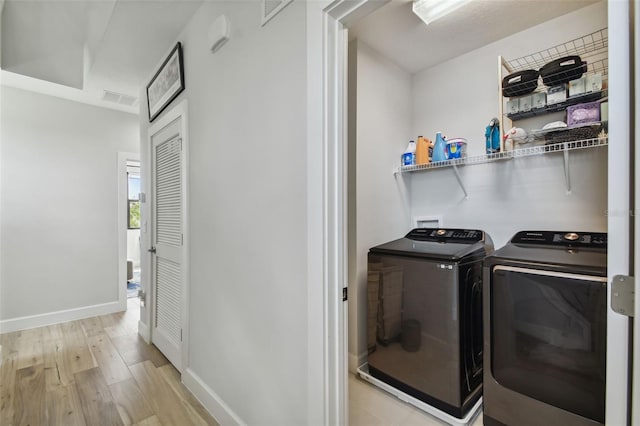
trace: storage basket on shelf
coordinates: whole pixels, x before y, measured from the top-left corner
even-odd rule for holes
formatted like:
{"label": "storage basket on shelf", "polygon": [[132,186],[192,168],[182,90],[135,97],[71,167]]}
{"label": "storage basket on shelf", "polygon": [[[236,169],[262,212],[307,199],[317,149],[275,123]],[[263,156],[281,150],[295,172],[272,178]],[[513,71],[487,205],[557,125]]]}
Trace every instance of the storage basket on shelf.
{"label": "storage basket on shelf", "polygon": [[570,129],[581,125],[600,122],[600,102],[598,101],[578,104],[567,107],[567,124]]}
{"label": "storage basket on shelf", "polygon": [[593,123],[593,124],[560,130],[547,133],[544,136],[546,144],[552,144],[585,140],[597,138],[602,128],[601,123]]}
{"label": "storage basket on shelf", "polygon": [[524,95],[532,92],[538,87],[538,78],[539,74],[537,70],[523,70],[508,75],[502,79],[502,88],[503,96],[508,97],[512,97]]}
{"label": "storage basket on shelf", "polygon": [[547,63],[539,70],[539,73],[542,78],[544,84],[548,86],[555,86],[561,84],[567,83],[572,80],[580,78],[587,70],[587,62],[583,61],[580,56],[575,55],[560,58]]}

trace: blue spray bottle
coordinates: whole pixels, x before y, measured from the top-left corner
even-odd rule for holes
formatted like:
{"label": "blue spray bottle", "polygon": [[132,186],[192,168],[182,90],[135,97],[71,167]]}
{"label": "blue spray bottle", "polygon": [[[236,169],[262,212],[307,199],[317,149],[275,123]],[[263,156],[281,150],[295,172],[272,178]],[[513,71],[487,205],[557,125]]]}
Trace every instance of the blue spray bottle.
{"label": "blue spray bottle", "polygon": [[486,128],[485,132],[486,144],[486,153],[489,154],[500,152],[500,140],[501,138],[499,120],[496,118],[492,118],[489,124]]}
{"label": "blue spray bottle", "polygon": [[433,153],[432,160],[433,162],[446,161],[448,158],[446,152],[446,142],[441,133],[442,132],[436,132],[436,138],[435,145],[433,149]]}

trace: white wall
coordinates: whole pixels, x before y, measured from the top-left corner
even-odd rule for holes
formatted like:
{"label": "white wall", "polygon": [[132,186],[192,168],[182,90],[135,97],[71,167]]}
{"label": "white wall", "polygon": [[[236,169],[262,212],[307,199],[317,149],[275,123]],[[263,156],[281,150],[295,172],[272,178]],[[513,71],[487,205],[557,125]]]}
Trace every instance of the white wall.
{"label": "white wall", "polygon": [[0,228],[2,251],[0,255],[0,319],[4,320],[113,302],[118,300],[117,219],[117,151],[135,152],[139,150],[137,116],[2,86],[1,100],[1,194],[2,214]]}
{"label": "white wall", "polygon": [[369,248],[404,235],[410,226],[410,214],[406,187],[401,179],[394,179],[392,172],[400,163],[400,157],[410,139],[415,139],[411,134],[412,110],[411,75],[361,41],[350,43],[350,54],[356,58],[350,64],[350,76],[358,78],[350,87],[355,86],[356,112],[349,125],[356,130],[356,140],[350,140],[351,149],[349,163],[350,181],[350,211],[349,296],[349,337],[350,370],[354,369],[366,360],[366,333],[358,333],[358,330],[366,330],[367,272],[367,253]]}
{"label": "white wall", "polygon": [[[562,155],[556,154],[533,158],[524,158],[501,163],[465,167],[460,169],[470,197],[466,200],[456,181],[452,170],[435,170],[404,177],[410,181],[412,211],[414,215],[442,215],[444,227],[470,227],[483,229],[492,236],[497,246],[502,246],[516,231],[526,229],[542,229],[606,231],[607,188],[607,148],[599,148],[585,152],[572,152],[570,156],[572,193],[566,194]],[[484,130],[490,119],[498,114],[497,58],[500,54],[509,59],[519,57],[576,38],[607,26],[607,7],[604,1],[547,22],[416,74],[414,78],[413,133],[417,134],[434,135],[439,130],[450,137],[466,137],[469,141],[469,155],[484,153]]]}
{"label": "white wall", "polygon": [[[307,359],[306,120],[306,3],[294,1],[265,27],[260,27],[260,2],[205,2],[179,38],[184,47],[186,91],[173,103],[188,100],[190,215],[190,321],[188,373],[196,376],[244,423],[266,425],[298,425],[307,423]],[[222,12],[229,18],[232,30],[230,40],[215,54],[210,53],[206,35],[209,25]],[[140,119],[144,127],[149,126],[145,110]],[[146,146],[142,158],[143,166],[150,157]]]}

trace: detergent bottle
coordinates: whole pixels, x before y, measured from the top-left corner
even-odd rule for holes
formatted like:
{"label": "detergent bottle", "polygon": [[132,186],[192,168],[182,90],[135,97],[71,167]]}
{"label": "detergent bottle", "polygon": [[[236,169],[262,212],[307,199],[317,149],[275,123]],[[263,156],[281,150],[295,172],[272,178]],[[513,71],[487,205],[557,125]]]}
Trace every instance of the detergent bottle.
{"label": "detergent bottle", "polygon": [[448,158],[446,152],[446,142],[444,137],[442,136],[441,132],[436,132],[436,138],[435,145],[433,149],[433,153],[432,160],[433,162],[446,161]]}
{"label": "detergent bottle", "polygon": [[432,144],[428,139],[423,137],[424,136],[419,136],[417,141],[416,154],[416,165],[421,165],[428,164],[431,156],[429,151]]}
{"label": "detergent bottle", "polygon": [[416,164],[416,146],[415,141],[411,140],[408,145],[406,149],[402,155],[402,166],[411,166]]}

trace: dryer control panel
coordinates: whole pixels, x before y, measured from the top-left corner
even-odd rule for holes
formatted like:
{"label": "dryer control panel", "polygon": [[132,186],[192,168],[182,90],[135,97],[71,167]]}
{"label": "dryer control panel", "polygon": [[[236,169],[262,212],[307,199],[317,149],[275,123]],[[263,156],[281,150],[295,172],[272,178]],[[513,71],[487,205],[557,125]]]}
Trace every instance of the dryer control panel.
{"label": "dryer control panel", "polygon": [[563,231],[520,231],[512,238],[511,243],[518,244],[548,245],[559,246],[607,248],[607,233],[601,233]]}
{"label": "dryer control panel", "polygon": [[406,238],[419,241],[431,241],[457,243],[472,243],[484,240],[484,232],[479,230],[457,229],[425,228],[417,228],[410,231],[406,236]]}

